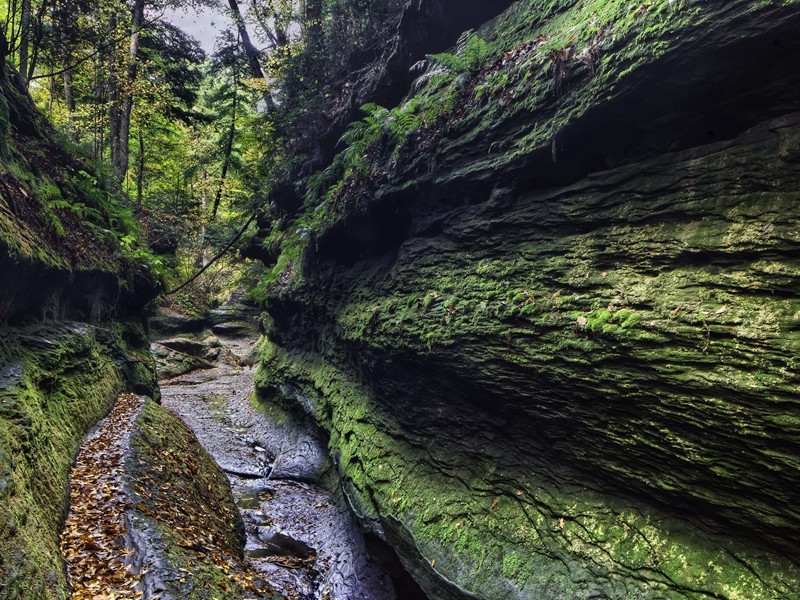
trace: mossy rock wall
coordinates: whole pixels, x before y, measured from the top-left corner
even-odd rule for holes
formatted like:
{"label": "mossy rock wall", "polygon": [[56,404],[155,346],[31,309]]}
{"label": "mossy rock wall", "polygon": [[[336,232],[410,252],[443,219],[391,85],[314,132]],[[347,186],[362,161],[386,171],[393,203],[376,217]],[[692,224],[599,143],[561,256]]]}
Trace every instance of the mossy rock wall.
{"label": "mossy rock wall", "polygon": [[[510,77],[487,102],[467,93],[465,115],[432,134],[422,132],[391,155],[375,153],[370,180],[349,180],[336,208],[313,209],[334,216],[287,242],[266,301],[273,320],[258,382],[260,395],[309,414],[328,434],[345,489],[366,524],[395,545],[409,569],[435,598],[800,598],[798,562],[800,439],[797,378],[800,174],[800,85],[789,64],[800,55],[795,28],[800,22],[798,6],[787,2],[649,2],[627,14],[620,3],[520,2],[483,32],[507,63]],[[541,67],[525,89],[514,87],[515,51],[529,43],[536,52],[592,43],[581,28],[599,20],[613,21],[612,32],[591,61],[576,61],[563,77]],[[472,77],[491,76],[492,66]]]}
{"label": "mossy rock wall", "polygon": [[261,584],[244,559],[245,535],[244,524],[234,501],[228,479],[184,423],[148,398],[137,418],[122,479],[131,500],[126,520],[129,526],[128,541],[136,568],[141,570],[141,579],[145,597],[161,597],[218,600],[233,600],[253,597],[277,599],[283,597]]}
{"label": "mossy rock wall", "polygon": [[7,66],[0,67],[0,253],[0,483],[0,598],[27,600],[69,597],[64,566],[59,554],[59,532],[68,508],[68,474],[80,443],[122,391],[158,396],[155,369],[141,318],[136,315],[156,291],[155,281],[146,262],[123,248],[120,239],[131,218],[88,166],[59,142],[51,125],[37,110],[17,75]]}
{"label": "mossy rock wall", "polygon": [[64,569],[59,552],[59,532],[68,508],[68,476],[71,463],[83,438],[110,407],[119,392],[136,389],[153,395],[156,386],[153,362],[141,324],[131,323],[101,327],[84,324],[51,323],[0,329],[0,513],[0,596],[10,599],[68,598]]}

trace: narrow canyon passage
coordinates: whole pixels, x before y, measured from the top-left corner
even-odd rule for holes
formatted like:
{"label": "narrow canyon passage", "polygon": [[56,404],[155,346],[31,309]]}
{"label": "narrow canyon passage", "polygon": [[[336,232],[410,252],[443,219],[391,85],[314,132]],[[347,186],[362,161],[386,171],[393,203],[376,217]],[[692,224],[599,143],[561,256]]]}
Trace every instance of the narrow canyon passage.
{"label": "narrow canyon passage", "polygon": [[[141,396],[121,395],[111,412],[85,441],[71,475],[71,507],[62,536],[62,552],[67,564],[73,599],[116,598],[170,599],[185,596],[203,598],[277,598],[333,600],[389,600],[421,597],[409,582],[393,553],[372,541],[369,545],[342,498],[330,493],[323,483],[335,481],[322,439],[287,415],[279,419],[253,403],[255,368],[246,364],[256,342],[255,337],[200,336],[220,351],[213,365],[161,381],[162,407]],[[218,578],[206,574],[206,559],[219,569]],[[189,560],[174,557],[175,552],[189,552]],[[244,545],[236,544],[243,527]]]}
{"label": "narrow canyon passage", "polygon": [[800,0],[251,0],[0,0],[0,600],[800,600]]}
{"label": "narrow canyon passage", "polygon": [[364,539],[348,510],[315,482],[330,468],[321,440],[310,433],[274,422],[251,404],[255,368],[237,364],[249,353],[256,340],[222,337],[223,347],[233,351],[210,369],[200,370],[165,381],[161,385],[163,406],[186,423],[227,475],[243,518],[247,535],[246,555],[251,564],[276,588],[292,598],[328,598],[381,600],[395,597],[390,580],[370,558]]}

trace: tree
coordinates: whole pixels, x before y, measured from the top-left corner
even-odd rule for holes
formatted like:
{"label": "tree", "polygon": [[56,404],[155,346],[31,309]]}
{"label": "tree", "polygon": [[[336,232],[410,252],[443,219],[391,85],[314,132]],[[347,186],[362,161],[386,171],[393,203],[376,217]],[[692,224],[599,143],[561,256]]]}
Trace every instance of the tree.
{"label": "tree", "polygon": [[139,59],[139,47],[142,27],[144,22],[144,16],[145,0],[134,0],[132,14],[130,43],[125,84],[122,96],[119,130],[118,153],[115,166],[120,182],[128,172],[129,158],[129,141],[132,111],[134,102],[134,89],[137,79]]}
{"label": "tree", "polygon": [[323,25],[322,21],[323,9],[323,0],[305,0],[305,18],[306,40],[307,46],[313,54],[317,53],[320,49],[323,38]]}
{"label": "tree", "polygon": [[[236,25],[241,43],[247,58],[252,78],[266,83],[263,70],[260,61],[260,53],[253,44],[249,35],[246,24],[238,4],[237,0],[228,0],[229,5],[232,17]],[[274,102],[268,90],[265,89],[262,95],[265,103],[268,110],[275,110]]]}
{"label": "tree", "polygon": [[23,81],[27,83],[28,79],[30,37],[32,20],[31,11],[32,11],[31,0],[22,0],[21,5],[20,28],[19,57],[19,71]]}

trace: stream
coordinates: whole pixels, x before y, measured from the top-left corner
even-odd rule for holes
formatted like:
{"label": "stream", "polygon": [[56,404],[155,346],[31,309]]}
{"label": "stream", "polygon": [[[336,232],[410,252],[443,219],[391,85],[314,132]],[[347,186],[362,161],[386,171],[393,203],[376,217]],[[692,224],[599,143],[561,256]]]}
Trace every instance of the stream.
{"label": "stream", "polygon": [[254,387],[255,367],[245,365],[256,341],[254,336],[236,337],[217,334],[222,351],[211,367],[161,381],[162,404],[170,412],[184,421],[227,475],[244,522],[247,536],[246,558],[268,582],[291,598],[389,600],[398,597],[386,564],[393,562],[390,556],[379,568],[374,547],[370,547],[344,502],[316,483],[331,467],[323,442],[312,432],[286,422],[276,423],[250,402]]}

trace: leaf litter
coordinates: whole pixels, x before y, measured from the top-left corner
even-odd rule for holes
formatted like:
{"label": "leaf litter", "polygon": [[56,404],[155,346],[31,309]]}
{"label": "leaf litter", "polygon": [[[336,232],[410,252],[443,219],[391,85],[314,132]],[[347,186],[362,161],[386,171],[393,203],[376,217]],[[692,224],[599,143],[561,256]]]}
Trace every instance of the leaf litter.
{"label": "leaf litter", "polygon": [[95,435],[88,439],[79,453],[70,475],[70,510],[61,537],[61,551],[66,564],[73,600],[118,600],[130,598],[142,598],[142,593],[136,589],[141,577],[132,571],[130,558],[133,553],[126,545],[125,513],[128,505],[121,478],[127,443],[133,429],[133,420],[143,404],[143,399],[135,395],[126,394],[120,396],[108,417],[102,422]]}
{"label": "leaf litter", "polygon": [[199,446],[191,433],[182,425],[152,417],[160,407],[142,397],[123,393],[112,410],[81,448],[70,476],[70,510],[61,535],[61,549],[66,565],[72,600],[119,600],[144,598],[142,579],[153,565],[145,563],[138,573],[135,551],[128,543],[127,515],[138,513],[157,522],[164,540],[170,546],[173,557],[181,556],[169,578],[176,587],[194,589],[186,597],[226,598],[231,597],[277,597],[274,589],[262,583],[242,558],[233,536],[227,534],[237,515],[209,490],[218,489],[212,479],[224,476],[199,466],[196,451]]}

